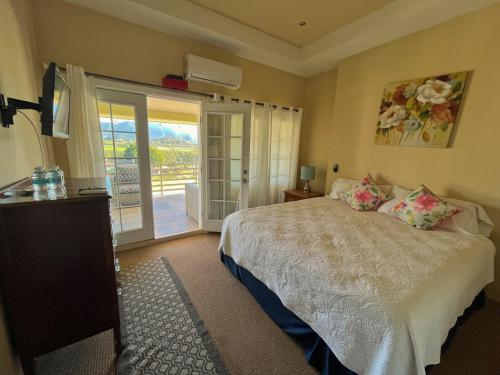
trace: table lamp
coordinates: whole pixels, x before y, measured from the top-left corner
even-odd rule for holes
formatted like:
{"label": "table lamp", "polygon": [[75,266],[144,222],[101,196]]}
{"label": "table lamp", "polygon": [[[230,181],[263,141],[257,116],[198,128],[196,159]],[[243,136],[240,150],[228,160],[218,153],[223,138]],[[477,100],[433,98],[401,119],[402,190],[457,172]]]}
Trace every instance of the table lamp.
{"label": "table lamp", "polygon": [[301,166],[301,180],[306,181],[306,186],[305,184],[304,191],[306,192],[310,192],[311,188],[309,184],[309,181],[314,179],[315,177],[315,167],[313,166]]}

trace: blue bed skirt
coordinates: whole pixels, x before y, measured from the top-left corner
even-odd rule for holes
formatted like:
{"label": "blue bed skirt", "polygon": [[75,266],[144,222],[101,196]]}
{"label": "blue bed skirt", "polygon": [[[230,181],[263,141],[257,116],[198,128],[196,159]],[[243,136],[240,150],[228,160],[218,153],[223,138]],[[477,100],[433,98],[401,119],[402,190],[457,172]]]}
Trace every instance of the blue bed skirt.
{"label": "blue bed skirt", "polygon": [[339,361],[323,340],[309,326],[283,305],[277,295],[268,288],[264,283],[260,281],[244,268],[236,264],[234,260],[230,257],[221,252],[221,259],[233,275],[245,285],[264,310],[277,325],[288,334],[294,338],[303,348],[308,363],[320,371],[322,375],[327,375],[331,374],[340,375],[357,375],[345,367]]}
{"label": "blue bed skirt", "polygon": [[[343,366],[319,335],[314,332],[311,327],[304,322],[288,309],[284,306],[276,294],[244,268],[236,264],[232,258],[221,251],[220,254],[222,261],[234,276],[244,284],[270,318],[284,331],[291,336],[302,346],[308,363],[314,367],[323,375],[358,375],[344,366]],[[476,298],[473,303],[458,320],[456,325],[450,331],[448,337],[442,348],[444,350],[448,347],[458,328],[471,314],[476,309],[481,308],[484,304],[484,290]],[[432,366],[426,366],[427,373],[431,370]]]}

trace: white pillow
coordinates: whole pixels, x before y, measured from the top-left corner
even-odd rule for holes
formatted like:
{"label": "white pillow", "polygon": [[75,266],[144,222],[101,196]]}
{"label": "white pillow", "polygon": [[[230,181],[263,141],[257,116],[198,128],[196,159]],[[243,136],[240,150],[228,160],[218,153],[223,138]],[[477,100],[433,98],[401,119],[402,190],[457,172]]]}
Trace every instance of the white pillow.
{"label": "white pillow", "polygon": [[393,185],[392,188],[391,195],[393,198],[387,201],[380,206],[377,211],[381,213],[389,214],[393,207],[408,196],[412,191],[412,190],[404,188],[401,187],[397,185]]}
{"label": "white pillow", "polygon": [[334,199],[341,199],[338,195],[339,192],[351,189],[358,181],[357,180],[342,178],[337,178],[332,185],[332,189],[330,194],[329,196]]}
{"label": "white pillow", "polygon": [[[350,179],[344,178],[337,178],[332,185],[332,189],[329,196],[334,199],[339,199],[341,198],[337,195],[342,191],[350,190],[355,184],[359,182],[359,180]],[[391,191],[394,185],[377,185],[383,192],[392,196]]]}
{"label": "white pillow", "polygon": [[450,198],[443,198],[452,205],[461,209],[461,212],[442,222],[437,228],[468,234],[481,235],[489,237],[492,231],[494,226],[491,220],[482,207],[476,203]]}

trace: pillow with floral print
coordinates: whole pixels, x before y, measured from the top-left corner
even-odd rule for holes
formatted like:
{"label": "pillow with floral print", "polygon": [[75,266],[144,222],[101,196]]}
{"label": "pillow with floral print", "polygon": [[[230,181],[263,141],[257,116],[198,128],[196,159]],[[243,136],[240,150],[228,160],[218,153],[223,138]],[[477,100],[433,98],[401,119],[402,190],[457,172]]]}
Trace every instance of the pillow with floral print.
{"label": "pillow with floral print", "polygon": [[413,191],[404,199],[393,207],[390,214],[411,226],[420,229],[430,229],[438,225],[461,210],[440,199],[425,186],[421,184],[421,187]]}
{"label": "pillow with floral print", "polygon": [[354,209],[360,211],[366,211],[377,207],[385,201],[388,197],[387,194],[380,189],[376,184],[372,176],[369,174],[357,183],[350,189],[337,193],[340,199],[348,204]]}

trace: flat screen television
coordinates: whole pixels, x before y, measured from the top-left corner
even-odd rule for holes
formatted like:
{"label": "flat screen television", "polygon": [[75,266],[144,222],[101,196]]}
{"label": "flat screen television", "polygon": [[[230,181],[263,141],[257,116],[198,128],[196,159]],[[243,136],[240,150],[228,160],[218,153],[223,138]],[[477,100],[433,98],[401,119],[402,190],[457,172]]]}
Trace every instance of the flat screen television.
{"label": "flat screen television", "polygon": [[70,102],[70,90],[56,64],[50,63],[43,77],[43,86],[42,97],[40,98],[41,114],[41,132],[43,135],[66,139],[69,139],[69,124]]}
{"label": "flat screen television", "polygon": [[14,124],[14,118],[18,110],[27,109],[32,109],[41,113],[42,134],[52,137],[69,139],[69,112],[70,90],[56,64],[51,62],[43,77],[43,83],[42,96],[38,99],[38,103],[30,102],[24,100],[12,98],[6,98],[0,92],[0,122],[3,127],[8,128]]}

